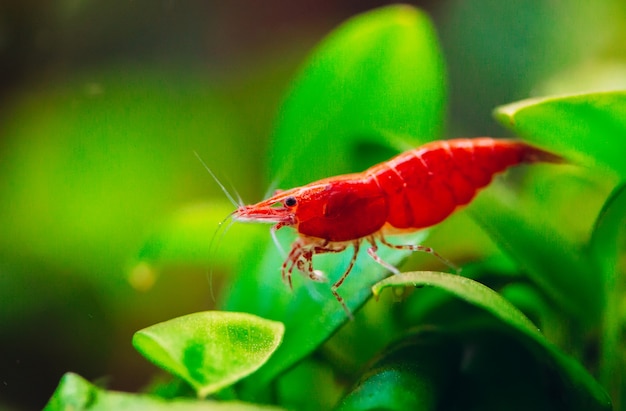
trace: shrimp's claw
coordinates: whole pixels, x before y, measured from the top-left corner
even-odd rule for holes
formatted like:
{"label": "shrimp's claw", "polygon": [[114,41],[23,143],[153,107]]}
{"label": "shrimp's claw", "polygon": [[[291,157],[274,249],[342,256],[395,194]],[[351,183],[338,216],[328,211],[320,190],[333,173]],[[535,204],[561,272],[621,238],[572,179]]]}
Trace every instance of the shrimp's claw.
{"label": "shrimp's claw", "polygon": [[293,291],[293,287],[291,275],[291,271],[287,272],[288,273],[283,272],[282,279],[284,284],[288,287],[290,291]]}
{"label": "shrimp's claw", "polygon": [[328,278],[324,272],[320,270],[313,270],[309,272],[309,278],[314,281],[316,282],[325,283],[329,281]]}

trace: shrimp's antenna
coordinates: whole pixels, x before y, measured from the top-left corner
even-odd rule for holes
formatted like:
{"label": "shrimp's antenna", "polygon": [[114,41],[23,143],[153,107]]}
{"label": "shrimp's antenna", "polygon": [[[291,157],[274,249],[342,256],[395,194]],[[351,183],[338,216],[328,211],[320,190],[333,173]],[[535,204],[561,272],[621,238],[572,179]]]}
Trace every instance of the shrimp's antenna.
{"label": "shrimp's antenna", "polygon": [[212,171],[206,164],[195,150],[194,149],[194,154],[205,168],[221,189],[228,199],[235,207],[239,208],[242,205],[239,203],[237,203],[233,197],[215,175]]}
{"label": "shrimp's antenna", "polygon": [[285,258],[287,257],[287,254],[279,241],[277,237],[277,225],[275,225],[271,227],[270,231],[272,239],[275,245],[279,251],[282,257]]}
{"label": "shrimp's antenna", "polygon": [[[208,252],[210,256],[213,252],[216,252],[223,238],[234,222],[232,219],[233,211],[225,218],[219,223],[217,228],[213,234],[210,241]],[[209,270],[208,274],[208,278],[210,289],[210,295],[213,302],[217,301],[216,300],[213,288],[213,264],[211,264]],[[223,224],[229,220],[231,219],[230,223],[222,230]],[[218,234],[221,229],[221,233],[218,239]],[[218,240],[216,243],[216,239]]]}
{"label": "shrimp's antenna", "polygon": [[229,184],[237,199],[239,208],[240,207],[242,207],[245,205],[243,200],[242,198],[230,180],[231,179],[227,179],[227,181]]}

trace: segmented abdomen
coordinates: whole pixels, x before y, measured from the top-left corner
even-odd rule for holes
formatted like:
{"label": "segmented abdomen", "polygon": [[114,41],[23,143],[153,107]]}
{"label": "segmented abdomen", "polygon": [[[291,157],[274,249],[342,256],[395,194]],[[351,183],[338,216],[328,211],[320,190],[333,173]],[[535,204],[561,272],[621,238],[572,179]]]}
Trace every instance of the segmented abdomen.
{"label": "segmented abdomen", "polygon": [[375,179],[387,198],[389,214],[386,222],[399,229],[428,227],[442,221],[459,206],[469,203],[479,189],[489,184],[495,174],[519,163],[541,161],[556,162],[560,161],[560,157],[518,141],[508,140],[496,140],[489,138],[475,138],[433,142],[399,155],[385,162],[368,169],[365,173]]}

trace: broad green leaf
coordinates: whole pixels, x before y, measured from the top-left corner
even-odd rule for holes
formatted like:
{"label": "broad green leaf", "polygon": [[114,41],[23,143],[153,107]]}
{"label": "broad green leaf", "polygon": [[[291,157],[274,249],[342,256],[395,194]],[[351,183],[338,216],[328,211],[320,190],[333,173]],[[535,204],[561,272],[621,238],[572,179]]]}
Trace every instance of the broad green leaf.
{"label": "broad green leaf", "polygon": [[383,354],[367,371],[365,375],[340,403],[336,409],[342,411],[373,410],[435,410],[441,401],[441,396],[447,388],[446,380],[451,380],[456,373],[461,359],[461,352],[459,344],[449,337],[435,332],[430,334],[414,336],[403,340]]}
{"label": "broad green leaf", "polygon": [[525,100],[496,108],[494,115],[500,122],[528,140],[564,155],[575,164],[585,166],[595,166],[612,171],[622,178],[626,178],[626,163],[623,157],[626,147],[624,136],[626,132],[626,91],[612,91],[595,93]]}
{"label": "broad green leaf", "polygon": [[59,385],[43,411],[77,411],[81,410],[90,411],[107,411],[111,410],[128,411],[252,411],[278,411],[282,408],[235,402],[222,402],[185,399],[165,400],[159,397],[141,394],[133,394],[104,390],[93,385],[78,375],[71,373],[67,373],[62,378]]}
{"label": "broad green leaf", "polygon": [[626,244],[626,185],[620,185],[613,193],[607,201],[604,208],[600,214],[591,238],[590,247],[594,257],[601,268],[604,285],[604,294],[606,298],[606,304],[604,308],[600,352],[600,378],[611,394],[617,404],[621,403],[624,391],[624,370],[625,362],[622,354],[626,348],[623,339],[623,320],[622,311],[624,295],[626,291],[623,280],[624,273],[623,254]]}
{"label": "broad green leaf", "polygon": [[[433,288],[423,292],[409,294],[407,299],[403,300],[401,305],[402,323],[406,327],[413,324],[420,324],[425,322],[438,321],[448,318],[457,318],[455,313],[458,309],[458,299],[443,290]],[[493,284],[500,285],[503,281],[508,283],[519,279],[518,268],[502,254],[488,259],[483,259],[476,262],[465,264],[462,272],[463,276],[487,285]]]}
{"label": "broad green leaf", "polygon": [[411,272],[392,276],[377,283],[373,288],[373,296],[378,296],[385,288],[427,285],[443,289],[472,304],[480,306],[521,331],[536,338],[543,338],[537,327],[509,302],[494,291],[478,282],[462,276],[437,272]]}
{"label": "broad green leaf", "polygon": [[347,172],[359,171],[375,162],[384,160],[399,150],[436,138],[442,131],[446,90],[442,57],[432,23],[424,13],[408,5],[394,5],[377,9],[357,16],[345,22],[320,43],[299,73],[280,111],[273,139],[269,170],[283,188],[288,188],[321,178]]}
{"label": "broad green leaf", "polygon": [[201,398],[230,385],[253,372],[266,362],[281,342],[284,331],[283,323],[267,320],[245,313],[211,311],[191,314],[151,326],[137,332],[133,337],[133,344],[138,351],[155,364],[185,380],[193,387]]}
{"label": "broad green leaf", "polygon": [[491,236],[498,245],[527,272],[528,276],[549,296],[570,314],[588,325],[596,322],[600,316],[601,308],[603,303],[601,283],[588,256],[548,223],[533,218],[521,209],[506,201],[506,195],[493,190],[488,190],[476,198],[469,211]]}
{"label": "broad green leaf", "polygon": [[579,363],[564,354],[557,348],[545,339],[533,323],[524,316],[520,311],[494,291],[479,283],[461,276],[435,272],[412,272],[390,277],[380,282],[373,287],[374,295],[378,295],[384,289],[390,287],[423,286],[432,286],[442,289],[475,306],[493,315],[518,335],[518,339],[523,342],[534,352],[537,357],[543,359],[560,374],[564,391],[563,395],[567,395],[566,403],[571,409],[584,410],[606,410],[611,409],[611,403],[609,397],[599,384],[595,381]]}

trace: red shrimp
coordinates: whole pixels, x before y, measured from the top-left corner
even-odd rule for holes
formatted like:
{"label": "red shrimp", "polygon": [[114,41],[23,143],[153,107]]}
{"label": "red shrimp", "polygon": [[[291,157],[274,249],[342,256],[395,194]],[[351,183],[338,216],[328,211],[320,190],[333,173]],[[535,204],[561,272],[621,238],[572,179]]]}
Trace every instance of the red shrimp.
{"label": "red shrimp", "polygon": [[377,255],[378,243],[392,248],[426,252],[434,255],[455,269],[453,264],[439,256],[433,249],[419,245],[398,245],[389,243],[385,235],[416,231],[432,226],[444,220],[460,206],[468,204],[480,189],[488,185],[495,174],[520,163],[546,162],[563,162],[561,157],[519,141],[485,138],[434,141],[408,151],[359,173],[341,175],[320,180],[307,185],[276,193],[273,197],[253,205],[241,206],[232,214],[237,221],[274,223],[273,232],[288,225],[296,229],[298,236],[281,268],[283,280],[292,288],[291,274],[295,268],[315,281],[326,281],[324,274],[313,268],[312,259],[315,254],[342,252],[351,245],[353,249],[352,258],[342,276],[331,286],[331,292],[349,315],[351,315],[338,291],[355,264],[360,246],[364,242],[369,243],[368,255],[393,273],[400,272]]}

